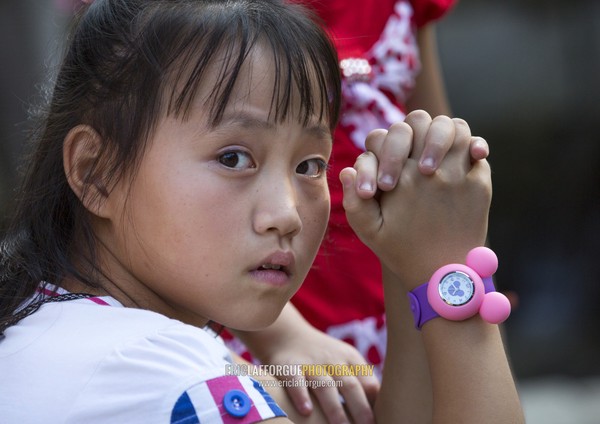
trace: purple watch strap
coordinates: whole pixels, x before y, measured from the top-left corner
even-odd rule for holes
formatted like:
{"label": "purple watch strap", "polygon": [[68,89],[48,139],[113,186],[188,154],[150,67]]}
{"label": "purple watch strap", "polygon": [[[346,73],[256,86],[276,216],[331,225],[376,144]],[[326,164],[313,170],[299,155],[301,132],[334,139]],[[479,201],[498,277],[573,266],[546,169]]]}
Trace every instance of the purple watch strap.
{"label": "purple watch strap", "polygon": [[[429,283],[424,283],[408,293],[408,296],[410,304],[410,308],[414,318],[415,327],[420,330],[424,324],[430,320],[440,316],[433,309],[430,304],[427,297],[427,288]],[[494,292],[495,289],[492,277],[484,277],[482,279],[486,293]]]}
{"label": "purple watch strap", "polygon": [[491,276],[489,277],[483,277],[482,280],[484,285],[485,291],[485,293],[496,292],[495,287],[493,282],[493,278]]}
{"label": "purple watch strap", "polygon": [[432,308],[427,298],[427,293],[428,283],[424,283],[408,293],[410,308],[413,314],[415,327],[419,330],[427,321],[440,316]]}

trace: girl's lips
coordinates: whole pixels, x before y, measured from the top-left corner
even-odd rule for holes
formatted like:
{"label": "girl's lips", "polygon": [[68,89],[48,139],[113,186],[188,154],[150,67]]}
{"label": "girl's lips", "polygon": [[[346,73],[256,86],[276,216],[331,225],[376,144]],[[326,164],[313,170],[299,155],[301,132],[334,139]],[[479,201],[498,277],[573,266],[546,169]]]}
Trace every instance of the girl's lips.
{"label": "girl's lips", "polygon": [[268,269],[254,269],[256,270],[250,271],[250,273],[254,279],[258,280],[265,283],[276,286],[282,286],[287,284],[291,281],[290,277],[286,272],[282,270]]}
{"label": "girl's lips", "polygon": [[258,264],[255,268],[250,271],[250,274],[256,279],[266,283],[278,286],[284,285],[290,282],[295,260],[293,253],[289,252],[277,251],[268,256]]}

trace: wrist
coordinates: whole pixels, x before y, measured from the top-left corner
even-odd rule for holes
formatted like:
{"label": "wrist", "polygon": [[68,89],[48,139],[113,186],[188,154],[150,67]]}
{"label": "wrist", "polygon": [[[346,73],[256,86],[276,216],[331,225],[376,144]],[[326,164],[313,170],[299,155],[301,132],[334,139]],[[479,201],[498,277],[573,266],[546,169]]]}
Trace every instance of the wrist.
{"label": "wrist", "polygon": [[488,323],[497,324],[503,322],[510,313],[510,304],[505,296],[496,292],[491,276],[496,271],[498,263],[496,255],[489,249],[485,247],[477,247],[468,253],[466,259],[466,265],[455,263],[442,266],[437,270],[425,284],[420,285],[408,293],[408,297],[416,328],[420,329],[426,323],[435,318],[441,317],[453,321],[463,321],[478,314]]}
{"label": "wrist", "polygon": [[[400,285],[405,292],[409,292],[415,289],[431,279],[433,273],[444,265],[451,263],[459,263],[463,262],[470,249],[460,249],[450,246],[439,251],[422,254],[418,256],[410,256],[410,260],[396,261],[389,264],[381,261],[381,267],[394,277],[395,283]],[[409,257],[409,255],[398,255],[398,257]],[[471,244],[472,247],[478,244]]]}

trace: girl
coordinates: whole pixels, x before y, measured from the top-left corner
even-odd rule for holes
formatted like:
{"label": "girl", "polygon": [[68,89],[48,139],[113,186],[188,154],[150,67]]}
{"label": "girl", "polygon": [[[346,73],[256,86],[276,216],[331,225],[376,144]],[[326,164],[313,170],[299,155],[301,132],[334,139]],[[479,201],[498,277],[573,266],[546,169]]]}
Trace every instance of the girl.
{"label": "girl", "polygon": [[[231,359],[223,344],[204,328],[213,323],[245,331],[261,329],[272,323],[306,276],[324,233],[329,210],[326,170],[339,107],[340,89],[336,55],[326,36],[301,8],[272,0],[199,1],[195,0],[97,0],[83,14],[74,29],[27,172],[12,227],[2,244],[0,372],[3,376],[0,415],[1,422],[151,422],[162,423],[287,421],[324,421],[318,410],[308,418],[298,416],[278,386],[266,389],[250,377],[227,374]],[[523,419],[497,327],[475,317],[461,323],[437,318],[423,326],[423,350],[403,358],[401,334],[393,323],[407,320],[404,294],[426,281],[434,270],[445,263],[463,261],[467,250],[484,242],[491,191],[487,162],[469,160],[470,134],[466,123],[417,113],[386,131],[376,131],[367,138],[368,152],[341,173],[349,224],[382,261],[390,336],[382,387],[374,408],[378,422],[395,422],[407,417],[444,422],[518,422]],[[447,144],[449,151],[436,175],[422,177],[414,165],[429,138]],[[376,190],[375,178],[380,170],[390,171],[399,183]],[[424,367],[431,370],[431,390],[426,397],[411,399],[411,388],[420,395],[430,384],[419,379]],[[346,399],[349,411],[355,403]]]}

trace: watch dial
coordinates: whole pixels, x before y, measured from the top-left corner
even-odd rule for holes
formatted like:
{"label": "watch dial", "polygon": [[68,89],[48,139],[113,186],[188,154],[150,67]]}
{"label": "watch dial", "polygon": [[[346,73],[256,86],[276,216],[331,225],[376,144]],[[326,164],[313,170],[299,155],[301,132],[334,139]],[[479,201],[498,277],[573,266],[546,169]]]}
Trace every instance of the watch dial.
{"label": "watch dial", "polygon": [[469,302],[473,296],[474,292],[474,283],[468,275],[462,272],[456,271],[444,276],[440,282],[438,289],[441,298],[448,304],[452,306],[458,306],[463,305]]}

